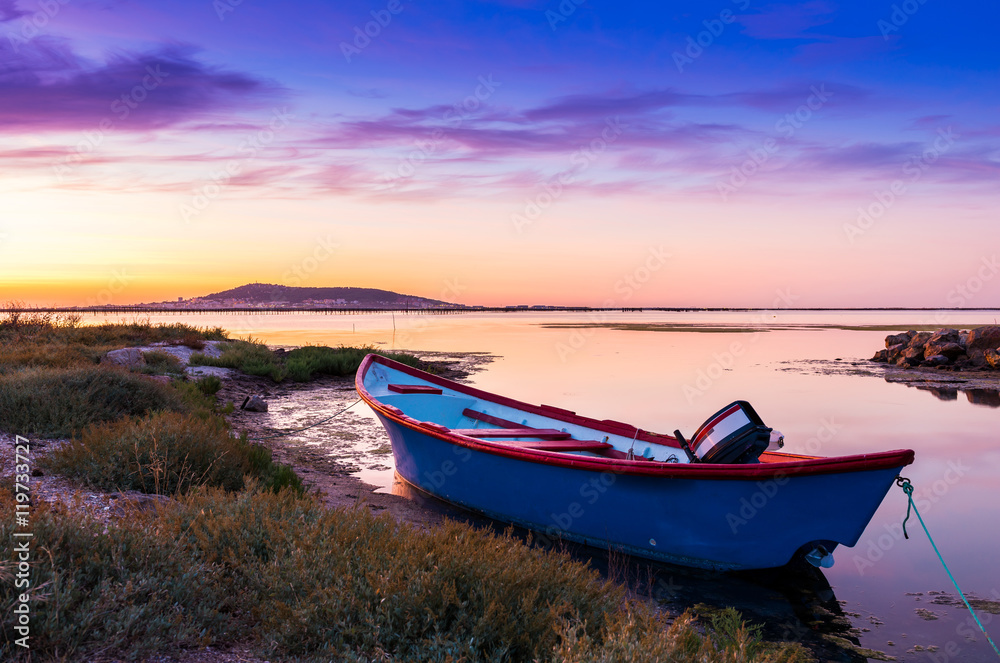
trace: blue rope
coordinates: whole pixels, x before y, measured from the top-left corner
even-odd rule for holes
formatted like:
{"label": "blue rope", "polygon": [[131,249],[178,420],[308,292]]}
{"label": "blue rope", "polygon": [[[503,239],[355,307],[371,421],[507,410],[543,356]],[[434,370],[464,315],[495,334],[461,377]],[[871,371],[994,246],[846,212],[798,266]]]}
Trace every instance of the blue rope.
{"label": "blue rope", "polygon": [[[913,511],[916,515],[942,565],[947,573],[963,602],[976,622],[982,632],[999,657],[1000,655],[1000,650],[986,631],[982,623],[969,603],[950,570],[946,564],[927,528],[914,502],[912,497],[914,490],[909,480],[903,477],[897,477],[896,482],[903,490],[907,496],[909,501],[908,505],[907,518],[908,519],[911,506]],[[903,524],[904,534],[906,534],[905,529],[905,518]]]}

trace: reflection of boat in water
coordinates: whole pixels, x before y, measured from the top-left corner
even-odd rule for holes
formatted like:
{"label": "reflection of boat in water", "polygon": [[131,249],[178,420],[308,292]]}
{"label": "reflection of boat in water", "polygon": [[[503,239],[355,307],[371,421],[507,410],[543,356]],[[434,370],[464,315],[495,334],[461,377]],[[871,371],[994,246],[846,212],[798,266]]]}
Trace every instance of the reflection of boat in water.
{"label": "reflection of boat in water", "polygon": [[502,521],[517,524],[549,537],[569,540],[680,565],[721,570],[765,568],[785,565],[799,555],[828,567],[831,553],[838,544],[855,545],[901,468],[914,460],[912,450],[828,458],[765,451],[771,432],[747,403],[740,401],[723,408],[698,429],[689,444],[677,430],[673,436],[650,433],[624,423],[586,418],[559,408],[532,405],[462,385],[371,354],[359,367],[355,383],[360,396],[374,410],[390,437],[397,471],[405,480],[441,499]]}

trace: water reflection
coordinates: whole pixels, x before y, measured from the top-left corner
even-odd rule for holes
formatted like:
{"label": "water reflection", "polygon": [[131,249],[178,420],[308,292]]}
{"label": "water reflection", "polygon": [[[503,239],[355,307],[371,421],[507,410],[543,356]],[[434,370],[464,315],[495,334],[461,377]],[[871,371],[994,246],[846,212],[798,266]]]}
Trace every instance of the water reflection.
{"label": "water reflection", "polygon": [[996,408],[1000,407],[1000,390],[979,388],[959,389],[955,387],[941,386],[922,386],[915,386],[919,390],[929,392],[941,401],[957,401],[959,392],[964,394],[969,403],[992,408]]}

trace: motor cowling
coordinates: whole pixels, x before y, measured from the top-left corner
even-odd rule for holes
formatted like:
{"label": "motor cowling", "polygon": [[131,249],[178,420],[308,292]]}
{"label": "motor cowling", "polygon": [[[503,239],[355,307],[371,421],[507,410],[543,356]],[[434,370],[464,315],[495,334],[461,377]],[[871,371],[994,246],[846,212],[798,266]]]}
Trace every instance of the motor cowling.
{"label": "motor cowling", "polygon": [[699,462],[719,464],[738,464],[758,462],[759,456],[770,444],[772,429],[766,426],[751,405],[745,401],[736,401],[720,410],[709,418],[695,433],[690,442],[690,449]]}

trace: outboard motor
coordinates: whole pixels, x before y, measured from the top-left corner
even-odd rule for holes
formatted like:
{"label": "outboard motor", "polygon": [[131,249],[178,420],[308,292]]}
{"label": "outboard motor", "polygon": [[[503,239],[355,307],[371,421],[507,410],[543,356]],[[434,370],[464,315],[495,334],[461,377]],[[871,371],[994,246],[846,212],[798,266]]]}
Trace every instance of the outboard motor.
{"label": "outboard motor", "polygon": [[766,426],[750,404],[745,401],[736,401],[713,415],[696,431],[689,444],[678,431],[674,433],[692,462],[700,462],[718,464],[734,464],[757,463],[760,455],[768,446],[771,440],[772,429]]}

